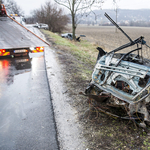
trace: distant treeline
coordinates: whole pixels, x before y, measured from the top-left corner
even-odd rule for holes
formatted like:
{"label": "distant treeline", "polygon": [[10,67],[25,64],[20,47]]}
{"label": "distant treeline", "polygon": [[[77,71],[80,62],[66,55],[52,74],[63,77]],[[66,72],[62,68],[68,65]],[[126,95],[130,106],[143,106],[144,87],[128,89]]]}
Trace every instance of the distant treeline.
{"label": "distant treeline", "polygon": [[[150,27],[150,22],[143,21],[139,21],[133,22],[135,21],[130,21],[127,23],[123,22],[119,22],[118,25],[123,26],[131,26],[144,27]],[[113,24],[109,23],[93,23],[95,22],[89,23],[87,23],[83,22],[85,23],[82,22],[82,24],[87,24],[89,26],[99,25],[100,26],[115,26]]]}
{"label": "distant treeline", "polygon": [[[137,26],[146,27],[150,27],[150,9],[142,9],[134,10],[122,9],[118,9],[117,17],[117,21],[119,25],[126,26]],[[94,10],[94,13],[86,17],[87,16],[82,17],[80,21],[81,24],[95,25],[95,24],[99,25],[108,26],[112,26],[112,25],[108,19],[104,16],[105,12],[115,21],[116,21],[116,14],[114,10],[110,9],[105,9],[101,10]]]}

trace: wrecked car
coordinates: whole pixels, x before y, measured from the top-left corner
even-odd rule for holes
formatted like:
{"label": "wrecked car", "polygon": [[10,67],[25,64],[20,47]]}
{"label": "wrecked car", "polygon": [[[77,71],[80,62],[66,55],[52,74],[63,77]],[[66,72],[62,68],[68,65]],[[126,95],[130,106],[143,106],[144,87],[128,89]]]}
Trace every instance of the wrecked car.
{"label": "wrecked car", "polygon": [[[67,38],[71,40],[73,40],[73,34],[71,33],[64,33],[66,34],[61,34],[62,39],[63,38]],[[87,37],[84,35],[80,35],[80,36],[76,38],[76,41],[80,42],[81,38],[80,40],[80,37]]]}
{"label": "wrecked car", "polygon": [[62,39],[63,38],[67,38],[71,40],[73,39],[72,33],[64,33],[66,34],[61,34]]}
{"label": "wrecked car", "polygon": [[[95,66],[94,70],[92,74],[92,79],[85,91],[85,96],[88,96],[88,102],[99,111],[103,112],[114,117],[125,119],[140,120],[140,124],[145,127],[150,123],[150,117],[149,113],[150,109],[150,60],[143,57],[142,50],[142,46],[144,45],[150,48],[146,43],[146,42],[142,36],[134,40],[133,40],[113,21],[106,12],[105,15],[124,35],[128,38],[130,42],[115,49],[109,52],[105,52],[102,48],[98,47],[99,53],[98,52],[97,62]],[[120,51],[133,46],[138,46],[134,49],[126,53],[120,53]],[[119,109],[122,109],[121,114]]]}

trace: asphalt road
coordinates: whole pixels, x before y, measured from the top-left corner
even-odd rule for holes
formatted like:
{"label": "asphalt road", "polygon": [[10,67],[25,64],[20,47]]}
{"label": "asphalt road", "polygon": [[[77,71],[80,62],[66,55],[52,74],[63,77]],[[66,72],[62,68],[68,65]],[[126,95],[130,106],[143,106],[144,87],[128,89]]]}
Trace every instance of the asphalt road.
{"label": "asphalt road", "polygon": [[37,54],[31,54],[29,58],[16,58],[0,59],[0,150],[55,150],[59,149],[57,140],[56,136],[56,132],[50,95],[49,86],[47,80],[44,57],[42,52]]}

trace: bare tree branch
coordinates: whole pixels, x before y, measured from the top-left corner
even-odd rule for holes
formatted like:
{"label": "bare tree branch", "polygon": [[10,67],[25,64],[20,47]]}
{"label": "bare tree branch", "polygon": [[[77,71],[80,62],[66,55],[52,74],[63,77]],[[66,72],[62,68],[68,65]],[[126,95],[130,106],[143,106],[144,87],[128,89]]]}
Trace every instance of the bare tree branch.
{"label": "bare tree branch", "polygon": [[72,21],[72,28],[73,38],[75,41],[75,32],[77,25],[78,21],[79,22],[78,14],[82,14],[80,15],[79,16],[83,16],[83,14],[85,14],[87,12],[92,10],[92,7],[97,7],[102,5],[100,4],[104,2],[104,0],[53,0],[60,5],[61,5],[67,8],[68,9],[69,9],[71,15]]}
{"label": "bare tree branch", "polygon": [[4,3],[7,11],[7,13],[11,14],[15,14],[22,15],[24,14],[22,10],[21,9],[14,0],[10,0],[6,3]]}
{"label": "bare tree branch", "polygon": [[[54,0],[55,2],[58,3],[59,5],[61,5],[69,9],[69,10],[71,10],[71,6],[69,0],[68,1],[69,6],[65,5],[65,3],[61,3],[61,0],[60,0],[60,2],[58,0]],[[67,1],[66,1],[67,4]],[[69,7],[70,6],[70,7]]]}

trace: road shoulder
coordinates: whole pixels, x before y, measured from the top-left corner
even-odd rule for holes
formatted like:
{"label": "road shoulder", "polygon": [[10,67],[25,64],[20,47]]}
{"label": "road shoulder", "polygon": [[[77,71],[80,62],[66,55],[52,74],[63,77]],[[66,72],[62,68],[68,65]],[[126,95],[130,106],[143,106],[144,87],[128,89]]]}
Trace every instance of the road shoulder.
{"label": "road shoulder", "polygon": [[79,121],[78,113],[74,106],[71,104],[73,104],[73,100],[69,97],[68,92],[68,87],[66,87],[64,74],[63,73],[63,66],[58,59],[58,57],[55,49],[52,49],[47,47],[45,50],[45,59],[48,79],[51,91],[51,94],[54,111],[55,118],[58,132],[58,140],[60,145],[60,149],[66,149],[72,150],[79,149],[81,150],[86,149],[86,143],[82,133],[82,126]]}

